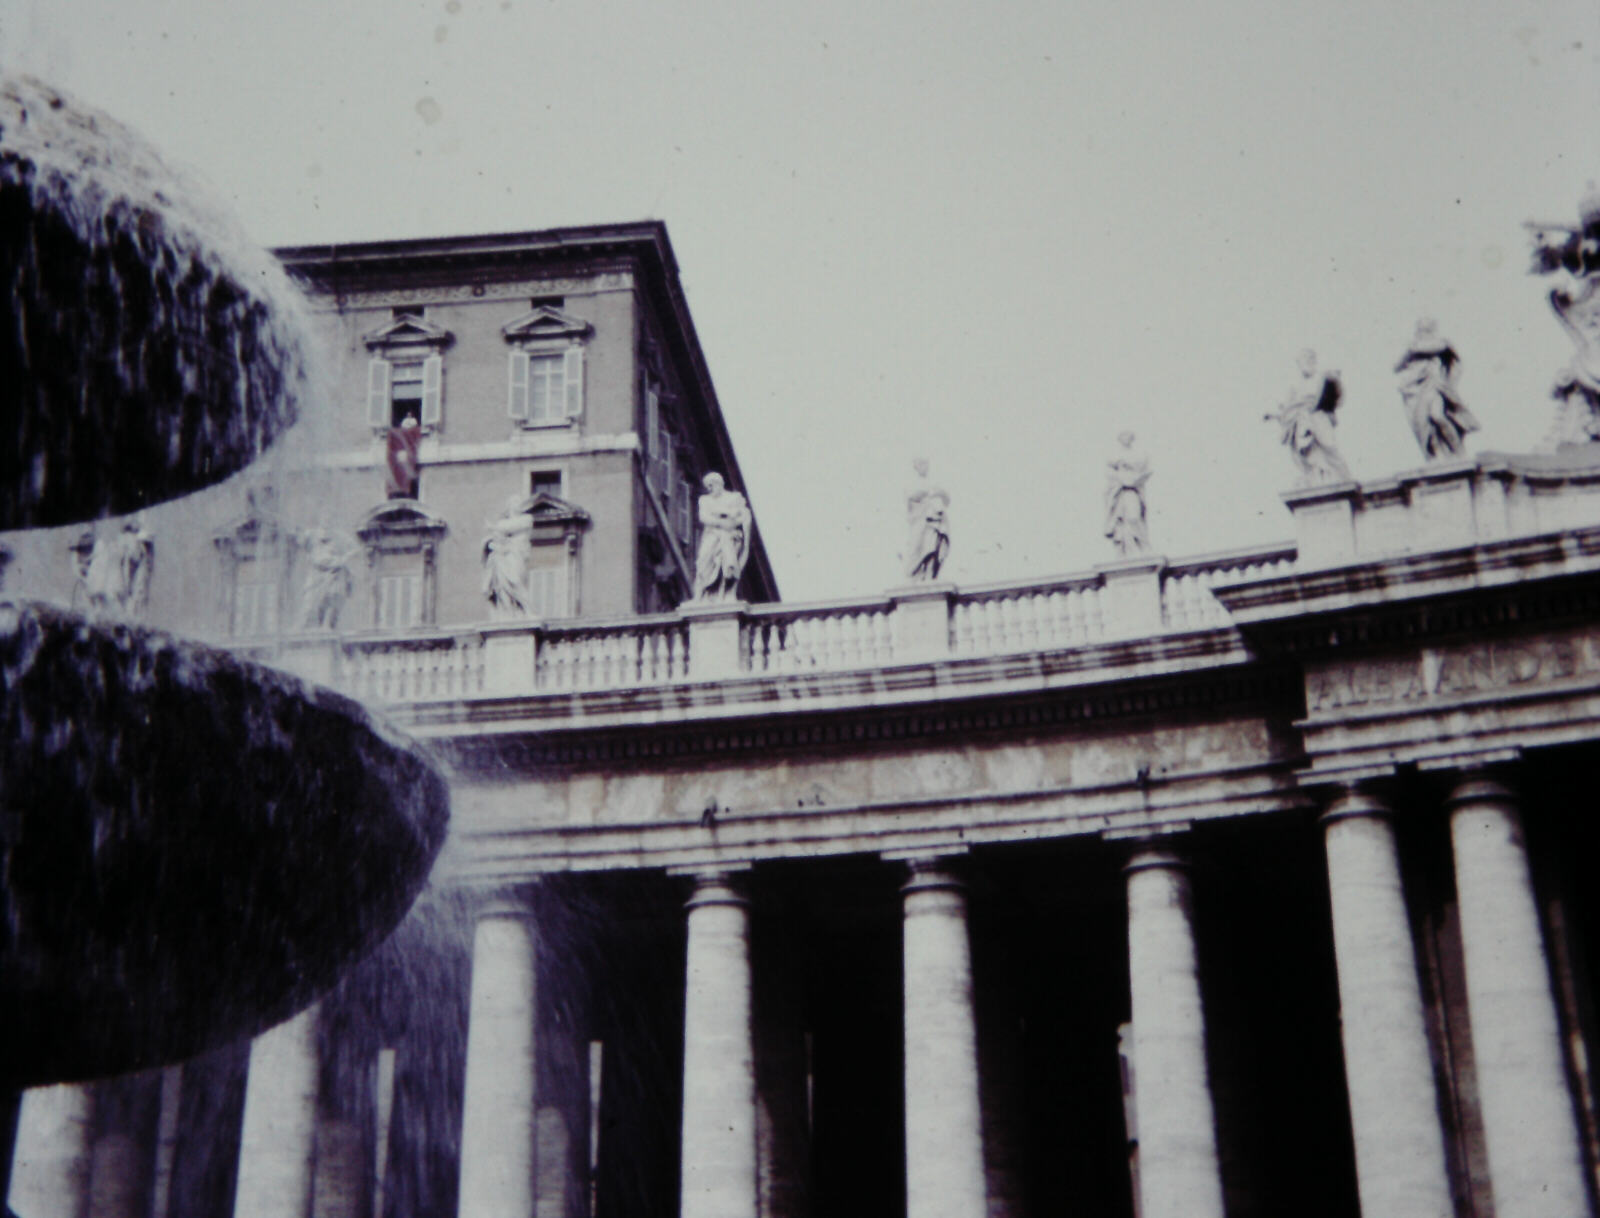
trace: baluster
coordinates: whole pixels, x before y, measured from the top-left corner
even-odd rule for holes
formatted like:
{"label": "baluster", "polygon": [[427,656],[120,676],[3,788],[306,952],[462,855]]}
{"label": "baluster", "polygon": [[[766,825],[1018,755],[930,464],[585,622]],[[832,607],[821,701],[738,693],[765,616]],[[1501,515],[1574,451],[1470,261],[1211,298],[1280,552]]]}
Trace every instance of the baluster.
{"label": "baluster", "polygon": [[597,688],[603,679],[601,641],[595,634],[584,635],[581,646],[583,650],[583,673],[582,688],[589,689]]}
{"label": "baluster", "polygon": [[849,643],[849,665],[853,668],[860,668],[870,664],[870,659],[864,641],[867,614],[863,613],[851,613],[846,620]]}
{"label": "baluster", "polygon": [[1189,624],[1191,609],[1188,598],[1191,590],[1189,585],[1190,577],[1186,575],[1179,575],[1168,580],[1166,589],[1168,593],[1166,606],[1168,619],[1167,624],[1171,629],[1182,630]]}
{"label": "baluster", "polygon": [[1042,594],[1035,592],[1028,595],[1025,606],[1025,643],[1028,650],[1037,650],[1040,646],[1043,632],[1041,628],[1042,607],[1046,604],[1046,599]]}

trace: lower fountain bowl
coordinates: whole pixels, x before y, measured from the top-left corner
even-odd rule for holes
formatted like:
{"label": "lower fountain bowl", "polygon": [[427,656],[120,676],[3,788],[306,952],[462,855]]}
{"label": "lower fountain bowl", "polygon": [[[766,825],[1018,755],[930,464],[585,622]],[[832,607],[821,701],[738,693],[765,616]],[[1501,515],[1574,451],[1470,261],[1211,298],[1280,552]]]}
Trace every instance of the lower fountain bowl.
{"label": "lower fountain bowl", "polygon": [[18,1087],[96,1077],[172,1061],[264,1029],[307,1005],[397,925],[423,885],[447,830],[449,793],[442,775],[416,744],[385,728],[357,703],[283,673],[155,631],[82,617],[30,602],[0,602],[0,1087]]}

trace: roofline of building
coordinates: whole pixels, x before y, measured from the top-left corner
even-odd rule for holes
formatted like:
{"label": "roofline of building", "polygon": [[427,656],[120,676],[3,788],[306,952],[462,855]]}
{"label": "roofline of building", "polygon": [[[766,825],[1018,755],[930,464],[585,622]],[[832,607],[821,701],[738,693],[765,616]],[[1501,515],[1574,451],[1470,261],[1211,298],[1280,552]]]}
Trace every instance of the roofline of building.
{"label": "roofline of building", "polygon": [[[290,273],[321,292],[338,293],[346,283],[355,288],[365,279],[378,278],[403,268],[409,271],[432,266],[455,273],[519,263],[543,263],[610,255],[634,260],[644,269],[643,287],[675,322],[669,341],[679,345],[684,364],[696,381],[710,421],[715,460],[731,485],[749,495],[688,305],[666,224],[658,219],[519,232],[282,247],[273,251]],[[758,516],[750,561],[773,601],[780,597],[761,534]]]}

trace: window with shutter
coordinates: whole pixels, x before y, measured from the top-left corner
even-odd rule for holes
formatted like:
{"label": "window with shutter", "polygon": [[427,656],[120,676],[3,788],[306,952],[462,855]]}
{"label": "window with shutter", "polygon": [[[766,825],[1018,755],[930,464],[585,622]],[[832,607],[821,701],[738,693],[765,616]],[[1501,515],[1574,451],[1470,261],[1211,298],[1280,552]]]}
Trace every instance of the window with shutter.
{"label": "window with shutter", "polygon": [[409,417],[426,431],[442,427],[443,353],[455,339],[448,330],[427,318],[424,305],[396,306],[391,322],[365,335],[363,341],[371,356],[367,384],[367,422],[375,429],[387,430],[401,426]]}
{"label": "window with shutter", "polygon": [[237,637],[255,637],[271,635],[277,632],[277,587],[275,583],[262,581],[244,581],[235,585],[234,612],[231,626],[232,634]]}
{"label": "window with shutter", "polygon": [[383,358],[374,358],[369,361],[367,412],[369,425],[381,428],[390,427],[390,362]]}
{"label": "window with shutter", "polygon": [[509,369],[508,414],[513,420],[525,421],[529,418],[530,396],[530,356],[526,351],[514,350],[509,353]]}
{"label": "window with shutter", "polygon": [[551,619],[567,617],[566,582],[565,566],[543,568],[533,568],[529,570],[527,584],[532,615],[538,618]]}
{"label": "window with shutter", "polygon": [[570,559],[565,544],[543,543],[532,547],[525,578],[531,615],[540,618],[565,618],[570,614],[568,572]]}
{"label": "window with shutter", "polygon": [[402,359],[391,362],[389,375],[390,391],[390,409],[388,425],[392,427],[400,427],[407,418],[413,418],[420,426],[422,422],[424,391],[425,359]]}
{"label": "window with shutter", "polygon": [[[532,300],[532,311],[501,326],[502,335],[512,347],[510,416],[529,426],[556,426],[581,416],[583,410],[585,342],[593,332],[593,325],[563,310],[564,298],[538,297]],[[523,389],[525,368],[527,389]]]}
{"label": "window with shutter", "polygon": [[578,346],[570,346],[564,354],[564,371],[565,413],[568,418],[576,418],[582,414],[583,396],[583,349]]}
{"label": "window with shutter", "polygon": [[426,427],[435,427],[440,424],[442,416],[442,356],[433,355],[426,358],[422,364],[421,393],[421,424]]}
{"label": "window with shutter", "polygon": [[676,533],[682,545],[686,550],[690,548],[693,538],[693,489],[688,478],[680,475],[678,486],[678,493],[674,501],[674,517]]}
{"label": "window with shutter", "polygon": [[403,628],[420,624],[422,613],[422,578],[420,572],[382,576],[376,582],[376,625],[381,628]]}

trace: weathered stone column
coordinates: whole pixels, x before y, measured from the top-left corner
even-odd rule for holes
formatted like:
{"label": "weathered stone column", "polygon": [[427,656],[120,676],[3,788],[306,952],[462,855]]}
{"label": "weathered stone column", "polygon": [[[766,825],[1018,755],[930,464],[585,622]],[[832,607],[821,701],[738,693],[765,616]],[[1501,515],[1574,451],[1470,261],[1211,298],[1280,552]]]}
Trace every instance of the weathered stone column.
{"label": "weathered stone column", "polygon": [[1387,807],[1367,791],[1350,790],[1335,800],[1323,817],[1346,1072],[1362,1218],[1454,1218],[1442,1129],[1412,937],[1403,892],[1397,846]]}
{"label": "weathered stone column", "polygon": [[1187,872],[1181,860],[1169,851],[1141,845],[1126,866],[1131,1006],[1136,1107],[1139,1123],[1139,1163],[1142,1218],[1221,1218],[1224,1214],[1213,1106],[1206,1057],[1205,1032]]}
{"label": "weathered stone column", "polygon": [[1560,1030],[1520,817],[1511,791],[1480,773],[1468,773],[1451,796],[1451,827],[1470,1027],[1496,1218],[1591,1214],[1576,1121],[1562,1050]]}
{"label": "weathered stone column", "polygon": [[681,1144],[682,1176],[680,1218],[755,1218],[757,1213],[756,1108],[752,1026],[752,994],[748,903],[724,872],[698,874],[688,908],[686,976],[684,1077]]}
{"label": "weathered stone column", "polygon": [[460,1218],[532,1218],[535,1212],[536,1098],[535,1022],[536,1006],[537,938],[529,891],[522,889],[500,892],[487,901],[479,913],[474,940],[464,1101],[459,1209]]}
{"label": "weathered stone column", "polygon": [[63,1084],[30,1089],[22,1093],[8,1202],[19,1218],[87,1218],[90,1197],[94,1103],[93,1084]]}
{"label": "weathered stone column", "polygon": [[243,1117],[234,1210],[235,1218],[307,1218],[310,1212],[315,1157],[318,1099],[317,1009],[316,1005],[256,1037],[251,1047]]}
{"label": "weathered stone column", "polygon": [[985,1218],[987,1202],[973,988],[965,887],[944,859],[911,859],[910,877],[902,888],[904,911],[904,1063],[907,1218]]}

